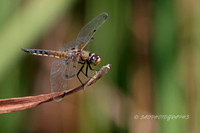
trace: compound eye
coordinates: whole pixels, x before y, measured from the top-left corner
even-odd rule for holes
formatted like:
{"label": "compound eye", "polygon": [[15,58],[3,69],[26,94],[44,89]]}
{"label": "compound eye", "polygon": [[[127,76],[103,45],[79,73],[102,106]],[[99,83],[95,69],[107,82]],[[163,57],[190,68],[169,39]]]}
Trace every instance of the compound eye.
{"label": "compound eye", "polygon": [[97,59],[98,61],[99,56],[97,54],[93,54],[90,60],[92,63],[96,63]]}
{"label": "compound eye", "polygon": [[97,58],[94,54],[91,59],[92,63],[95,63],[97,59]]}

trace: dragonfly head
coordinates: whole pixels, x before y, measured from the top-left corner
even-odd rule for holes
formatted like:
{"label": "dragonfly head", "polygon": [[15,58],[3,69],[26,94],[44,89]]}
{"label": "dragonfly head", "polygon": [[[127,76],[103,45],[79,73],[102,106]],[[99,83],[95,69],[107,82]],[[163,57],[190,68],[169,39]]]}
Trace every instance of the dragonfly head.
{"label": "dragonfly head", "polygon": [[90,63],[95,66],[99,64],[101,60],[101,59],[97,54],[93,53],[92,55],[91,53],[90,59]]}

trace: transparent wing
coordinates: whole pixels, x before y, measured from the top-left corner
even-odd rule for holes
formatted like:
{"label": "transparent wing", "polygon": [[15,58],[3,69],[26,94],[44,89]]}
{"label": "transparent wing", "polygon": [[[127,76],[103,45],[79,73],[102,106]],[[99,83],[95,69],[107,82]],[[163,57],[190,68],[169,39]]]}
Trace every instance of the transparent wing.
{"label": "transparent wing", "polygon": [[77,62],[73,61],[73,59],[69,59],[67,62],[63,60],[57,59],[55,59],[52,64],[51,72],[50,77],[51,88],[51,92],[54,98],[54,102],[55,101],[59,102],[58,101],[62,100],[62,97],[56,98],[55,96],[57,92],[59,92],[63,91],[67,89],[67,81],[71,79],[75,76],[76,72],[76,68]]}
{"label": "transparent wing", "polygon": [[107,20],[108,16],[108,14],[104,12],[104,13],[99,14],[99,15],[94,18],[86,25],[82,28],[77,37],[76,42],[76,48],[78,49],[82,49],[87,45],[90,40],[91,39],[92,39],[94,34],[99,27]]}
{"label": "transparent wing", "polygon": [[71,49],[75,48],[76,40],[72,41],[69,42],[64,44],[64,45],[59,48],[60,51],[73,50]]}
{"label": "transparent wing", "polygon": [[[64,45],[59,48],[59,51],[74,50],[72,49],[75,48],[76,46],[76,40],[79,44],[84,41],[85,37],[80,37],[82,38],[77,38],[77,39],[64,44]],[[91,41],[95,40],[94,39],[93,36],[90,40]]]}
{"label": "transparent wing", "polygon": [[63,98],[58,98],[54,97],[56,93],[64,90],[67,89],[67,80],[63,78],[63,73],[66,68],[65,63],[64,61],[57,59],[55,59],[52,64],[51,72],[50,77],[51,88],[51,92],[53,96],[55,101],[57,101],[57,102],[61,100]]}
{"label": "transparent wing", "polygon": [[64,78],[67,80],[69,80],[75,77],[76,73],[77,63],[79,59],[79,55],[75,56],[74,56],[66,62],[65,61],[66,67],[66,68],[64,72]]}

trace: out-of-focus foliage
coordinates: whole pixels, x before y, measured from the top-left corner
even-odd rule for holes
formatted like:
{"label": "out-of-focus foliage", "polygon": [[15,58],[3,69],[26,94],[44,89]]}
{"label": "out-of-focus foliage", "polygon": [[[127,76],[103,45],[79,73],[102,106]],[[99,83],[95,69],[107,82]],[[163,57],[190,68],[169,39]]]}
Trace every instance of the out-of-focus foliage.
{"label": "out-of-focus foliage", "polygon": [[[107,75],[102,79],[85,91],[70,96],[65,98],[59,103],[51,103],[45,104],[33,109],[1,115],[0,124],[0,132],[43,132],[68,132],[73,133],[77,132],[86,133],[125,133],[129,132],[138,133],[145,133],[160,132],[169,133],[190,132],[195,133],[200,132],[198,125],[200,121],[199,117],[200,109],[199,103],[200,91],[199,91],[200,43],[200,2],[196,0],[191,1],[169,0],[148,0],[144,1],[136,0],[133,1],[129,0],[86,0],[82,1],[64,0],[0,0],[0,97],[0,99],[45,93],[50,92],[49,74],[51,67],[51,59],[43,57],[35,57],[24,53],[19,49],[24,48],[30,48],[57,49],[63,44],[68,41],[74,40],[83,26],[94,17],[103,12],[107,12],[109,17],[105,24],[96,32],[94,40],[84,49],[96,53],[101,56],[101,63],[97,68],[108,63],[111,64],[111,69]],[[181,116],[188,115],[190,119],[171,119],[171,120],[151,118],[141,119],[136,118],[136,116],[151,116],[155,115],[179,115]],[[69,82],[68,88],[80,85],[76,78]],[[81,78],[85,80],[83,75]]]}

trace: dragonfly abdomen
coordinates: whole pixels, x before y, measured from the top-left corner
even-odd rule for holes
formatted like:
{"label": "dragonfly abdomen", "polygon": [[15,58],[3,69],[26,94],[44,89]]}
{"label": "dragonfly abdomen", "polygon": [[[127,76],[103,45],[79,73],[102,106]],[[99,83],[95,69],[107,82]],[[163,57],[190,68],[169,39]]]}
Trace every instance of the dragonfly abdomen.
{"label": "dragonfly abdomen", "polygon": [[26,49],[22,48],[21,50],[27,53],[29,53],[33,55],[43,56],[52,57],[56,58],[63,59],[67,58],[69,55],[68,55],[64,52],[59,51],[47,50],[32,49]]}

